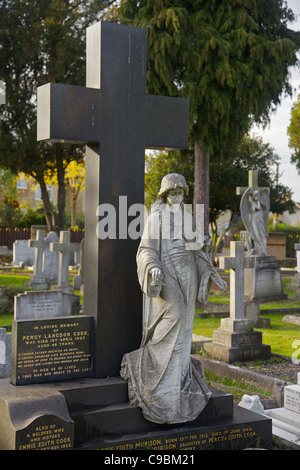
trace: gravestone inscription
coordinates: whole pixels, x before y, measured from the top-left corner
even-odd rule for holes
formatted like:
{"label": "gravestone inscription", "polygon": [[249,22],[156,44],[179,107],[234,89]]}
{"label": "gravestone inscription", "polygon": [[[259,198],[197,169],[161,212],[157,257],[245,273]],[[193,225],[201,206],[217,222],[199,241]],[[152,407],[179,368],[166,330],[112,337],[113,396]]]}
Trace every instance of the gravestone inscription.
{"label": "gravestone inscription", "polygon": [[38,319],[71,315],[72,308],[71,307],[71,297],[69,294],[53,290],[55,291],[33,291],[22,294],[18,294],[14,299],[14,317],[16,320],[21,319]]}
{"label": "gravestone inscription", "polygon": [[14,385],[37,383],[86,377],[91,376],[92,366],[92,356],[91,352],[92,340],[92,318],[87,316],[73,316],[69,317],[61,317],[44,320],[13,320],[12,325],[12,350],[11,373],[11,383]]}

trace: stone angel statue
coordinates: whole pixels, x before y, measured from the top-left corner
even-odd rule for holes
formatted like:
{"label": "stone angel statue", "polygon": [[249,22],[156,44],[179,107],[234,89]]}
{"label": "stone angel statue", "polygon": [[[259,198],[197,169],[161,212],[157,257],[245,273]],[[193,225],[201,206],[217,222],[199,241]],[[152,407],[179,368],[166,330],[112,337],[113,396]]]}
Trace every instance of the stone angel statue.
{"label": "stone angel statue", "polygon": [[145,418],[156,423],[180,423],[194,420],[205,407],[212,394],[205,383],[203,368],[199,368],[190,356],[196,299],[202,303],[206,302],[211,281],[215,282],[222,290],[226,291],[227,286],[213,265],[209,252],[209,243],[204,239],[201,249],[191,250],[183,232],[184,220],[190,220],[191,214],[186,212],[183,200],[189,189],[182,175],[173,173],[165,176],[162,181],[158,197],[151,209],[137,253],[137,267],[138,277],[144,296],[143,323],[143,335],[140,348],[125,355],[121,367],[121,377],[128,381],[129,399],[131,404],[141,407]]}
{"label": "stone angel statue", "polygon": [[268,218],[270,207],[270,203],[269,188],[253,188],[249,187],[243,194],[240,205],[241,215],[247,232],[246,241],[246,245],[247,249],[251,255],[267,256]]}

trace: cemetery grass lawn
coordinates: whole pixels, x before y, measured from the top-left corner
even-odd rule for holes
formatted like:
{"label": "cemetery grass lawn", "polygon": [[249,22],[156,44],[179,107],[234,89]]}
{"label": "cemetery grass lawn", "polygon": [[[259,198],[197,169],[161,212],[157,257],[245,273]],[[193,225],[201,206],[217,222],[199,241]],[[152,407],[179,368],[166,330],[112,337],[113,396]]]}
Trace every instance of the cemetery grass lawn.
{"label": "cemetery grass lawn", "polygon": [[[279,354],[290,357],[296,350],[295,340],[300,340],[300,326],[298,326],[282,322],[282,318],[286,315],[283,313],[271,313],[261,314],[261,317],[270,318],[270,329],[256,329],[262,332],[263,336],[263,343],[271,346],[272,353]],[[295,292],[287,288],[287,284],[292,280],[289,278],[282,277],[283,292],[288,295],[288,299],[284,301],[261,304],[260,307],[261,310],[287,308],[300,308],[300,299],[294,299]],[[194,333],[200,335],[211,337],[213,330],[219,328],[221,319],[212,317],[206,318],[200,318],[196,317],[194,323]],[[229,305],[229,294],[221,294],[217,292],[213,292],[211,296],[207,299],[210,302],[225,304]],[[203,310],[195,310],[199,312],[203,312]]]}
{"label": "cemetery grass lawn", "polygon": [[[270,313],[261,315],[262,318],[270,318],[270,329],[255,329],[262,332],[262,342],[271,346],[271,352],[273,353],[291,357],[294,352],[295,354],[296,348],[295,341],[300,339],[300,326],[298,326],[281,322],[285,314],[275,314]],[[196,334],[211,337],[214,330],[220,327],[221,318],[195,318],[193,332]]]}
{"label": "cemetery grass lawn", "polygon": [[[5,273],[5,274],[0,273],[0,285],[5,286],[11,289],[11,295],[17,295],[18,291],[20,294],[26,290],[32,290],[24,284],[30,280],[30,274],[32,274],[32,270],[27,274],[19,274],[17,273],[13,274],[9,274]],[[11,325],[13,318],[13,311],[0,311],[0,327],[6,327]],[[80,294],[80,303],[82,304],[83,300],[82,296]],[[13,309],[13,297],[10,303]],[[79,295],[79,292],[75,292],[75,294]],[[72,281],[72,277],[70,277],[70,282]]]}

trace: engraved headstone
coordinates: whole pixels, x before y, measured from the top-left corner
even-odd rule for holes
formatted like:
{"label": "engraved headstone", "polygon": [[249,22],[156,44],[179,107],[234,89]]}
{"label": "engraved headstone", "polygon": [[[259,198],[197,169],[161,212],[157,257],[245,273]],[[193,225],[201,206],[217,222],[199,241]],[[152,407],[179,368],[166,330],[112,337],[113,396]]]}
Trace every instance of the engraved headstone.
{"label": "engraved headstone", "polygon": [[48,382],[78,378],[89,377],[92,371],[92,356],[91,352],[92,340],[92,318],[87,316],[71,316],[37,320],[13,320],[12,325],[12,351],[11,374],[11,383],[14,385],[38,383]]}
{"label": "engraved headstone", "polygon": [[71,314],[72,310],[71,305],[71,297],[70,295],[59,290],[55,291],[30,291],[23,294],[18,294],[14,299],[14,319],[38,319],[72,315]]}
{"label": "engraved headstone", "polygon": [[64,396],[57,390],[49,390],[46,388],[40,388],[35,400],[33,398],[36,394],[34,387],[15,387],[13,392],[10,383],[1,380],[0,395],[0,450],[68,450],[73,448],[74,442],[74,423],[70,416]]}

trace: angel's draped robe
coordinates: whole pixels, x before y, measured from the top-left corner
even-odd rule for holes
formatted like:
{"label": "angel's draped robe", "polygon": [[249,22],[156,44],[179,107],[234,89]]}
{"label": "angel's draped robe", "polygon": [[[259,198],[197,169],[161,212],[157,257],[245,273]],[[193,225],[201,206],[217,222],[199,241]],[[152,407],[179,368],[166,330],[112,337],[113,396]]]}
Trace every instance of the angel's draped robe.
{"label": "angel's draped robe", "polygon": [[[218,283],[222,282],[217,272],[203,250],[193,251],[188,249],[184,238],[177,235],[169,238],[162,238],[162,221],[171,215],[159,209],[149,214],[137,255],[138,278],[144,295],[143,324],[143,335],[140,348],[124,356],[121,367],[121,377],[128,380],[129,400],[131,404],[141,407],[145,418],[156,423],[180,423],[194,420],[205,407],[211,395],[210,391],[205,382],[201,361],[193,362],[190,355],[191,351],[192,335],[196,300],[205,303],[211,278]],[[151,281],[150,270],[154,267],[160,268],[164,277],[160,296],[152,297],[148,295],[151,290]],[[158,228],[155,239],[151,233],[151,227]],[[174,234],[182,229],[173,225],[171,229]]]}

